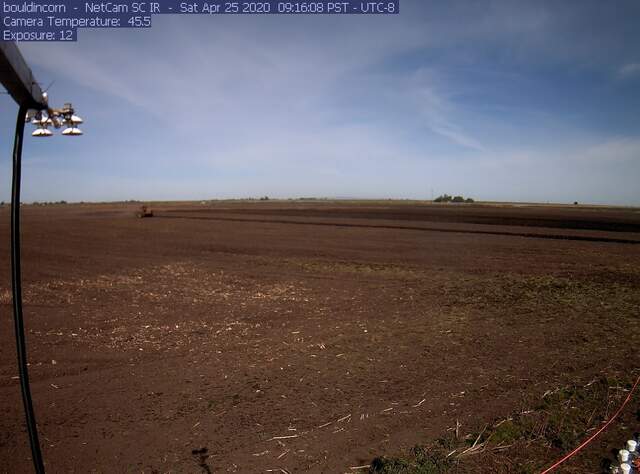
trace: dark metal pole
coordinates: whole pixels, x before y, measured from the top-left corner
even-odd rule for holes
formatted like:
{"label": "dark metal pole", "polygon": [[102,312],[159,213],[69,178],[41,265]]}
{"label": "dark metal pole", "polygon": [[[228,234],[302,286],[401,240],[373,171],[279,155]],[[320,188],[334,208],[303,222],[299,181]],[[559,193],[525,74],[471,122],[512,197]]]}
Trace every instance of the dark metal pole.
{"label": "dark metal pole", "polygon": [[18,105],[25,105],[33,109],[42,109],[46,108],[46,103],[43,98],[43,94],[31,71],[19,50],[15,42],[8,42],[0,41],[0,81],[7,91]]}
{"label": "dark metal pole", "polygon": [[34,467],[37,474],[44,474],[45,470],[39,442],[36,421],[31,396],[28,371],[27,354],[22,307],[22,292],[20,230],[20,198],[21,176],[21,161],[26,113],[29,107],[25,105],[20,105],[17,117],[13,153],[13,168],[11,212],[11,252],[12,274],[13,310],[17,351],[22,398],[25,411],[27,427],[31,449]]}

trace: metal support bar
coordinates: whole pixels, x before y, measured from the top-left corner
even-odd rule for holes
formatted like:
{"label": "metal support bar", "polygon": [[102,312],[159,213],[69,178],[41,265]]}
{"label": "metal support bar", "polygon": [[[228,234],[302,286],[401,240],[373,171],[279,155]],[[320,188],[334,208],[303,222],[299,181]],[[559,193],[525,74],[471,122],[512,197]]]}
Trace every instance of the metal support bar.
{"label": "metal support bar", "polygon": [[31,70],[26,63],[15,42],[4,42],[0,41],[0,81],[7,91],[18,104],[25,106],[29,109],[44,109],[48,106],[43,98],[42,90],[35,79]]}

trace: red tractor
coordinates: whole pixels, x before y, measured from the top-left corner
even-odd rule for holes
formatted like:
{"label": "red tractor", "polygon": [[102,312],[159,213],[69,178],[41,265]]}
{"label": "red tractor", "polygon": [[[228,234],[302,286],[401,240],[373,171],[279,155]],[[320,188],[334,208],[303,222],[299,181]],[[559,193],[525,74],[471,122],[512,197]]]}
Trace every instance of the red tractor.
{"label": "red tractor", "polygon": [[144,218],[153,217],[153,211],[150,209],[145,205],[143,205],[137,213],[137,217],[140,218]]}

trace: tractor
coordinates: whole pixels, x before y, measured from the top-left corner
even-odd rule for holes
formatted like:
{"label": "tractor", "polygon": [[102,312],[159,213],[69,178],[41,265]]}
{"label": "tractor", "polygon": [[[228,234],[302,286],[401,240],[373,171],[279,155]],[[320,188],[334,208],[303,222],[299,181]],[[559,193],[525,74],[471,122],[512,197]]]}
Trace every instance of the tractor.
{"label": "tractor", "polygon": [[153,211],[150,209],[145,205],[143,205],[137,213],[137,217],[140,218],[146,218],[153,217]]}

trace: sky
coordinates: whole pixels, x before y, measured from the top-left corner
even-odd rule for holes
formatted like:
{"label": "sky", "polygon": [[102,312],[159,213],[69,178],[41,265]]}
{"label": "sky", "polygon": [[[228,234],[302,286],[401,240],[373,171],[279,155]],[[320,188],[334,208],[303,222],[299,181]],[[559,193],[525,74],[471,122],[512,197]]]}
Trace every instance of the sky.
{"label": "sky", "polygon": [[[273,198],[322,197],[429,199],[444,193],[494,201],[551,202],[640,205],[640,2],[634,0],[600,1],[449,1],[401,0],[401,14],[393,16],[155,16],[151,30],[80,30],[77,43],[20,43],[20,48],[42,86],[49,87],[50,104],[57,105],[71,101],[84,120],[82,137],[30,138],[24,143],[23,196],[25,201],[201,200],[268,196]],[[16,106],[2,93],[0,121],[0,173],[5,180],[0,199],[9,199],[10,154]]]}

